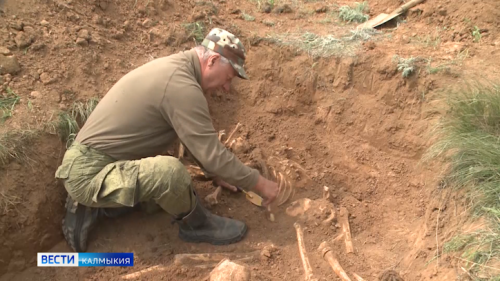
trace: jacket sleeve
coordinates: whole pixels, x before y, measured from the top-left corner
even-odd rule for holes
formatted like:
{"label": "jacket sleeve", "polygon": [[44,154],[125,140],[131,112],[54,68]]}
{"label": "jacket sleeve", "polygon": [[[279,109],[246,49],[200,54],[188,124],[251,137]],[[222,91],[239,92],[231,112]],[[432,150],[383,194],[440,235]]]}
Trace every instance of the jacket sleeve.
{"label": "jacket sleeve", "polygon": [[[212,175],[217,176],[229,183],[245,190],[249,190],[257,184],[259,172],[245,165],[219,141],[218,134],[213,126],[209,111],[207,102],[200,87],[197,85],[185,83],[171,83],[167,86],[161,106],[163,116],[176,132],[180,140],[206,172]],[[183,85],[182,87],[175,84]]]}

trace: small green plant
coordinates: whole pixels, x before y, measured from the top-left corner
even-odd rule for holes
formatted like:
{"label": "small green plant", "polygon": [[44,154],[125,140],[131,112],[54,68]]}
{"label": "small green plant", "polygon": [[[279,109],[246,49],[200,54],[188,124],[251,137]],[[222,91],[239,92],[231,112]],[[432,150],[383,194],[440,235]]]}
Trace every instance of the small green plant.
{"label": "small green plant", "polygon": [[416,62],[416,58],[411,57],[406,59],[396,55],[393,57],[393,61],[397,63],[397,67],[398,71],[402,72],[402,77],[405,78],[409,77],[415,70],[416,68],[415,64]]}
{"label": "small green plant", "polygon": [[203,23],[204,22],[195,22],[193,23],[183,24],[184,29],[185,28],[188,38],[192,38],[194,39],[196,43],[198,43],[202,42],[205,36],[205,27]]}
{"label": "small green plant", "polygon": [[33,105],[31,100],[29,99],[28,98],[27,106],[29,111],[33,111]]}
{"label": "small green plant", "polygon": [[482,36],[481,33],[480,29],[476,26],[474,26],[474,29],[472,31],[472,35],[474,38],[474,42],[478,43],[479,42],[480,42]]}
{"label": "small green plant", "polygon": [[242,13],[242,16],[245,21],[255,21],[255,17],[252,16],[248,14],[244,13]]}
{"label": "small green plant", "polygon": [[276,24],[272,21],[268,20],[263,20],[262,23],[267,26],[271,27],[275,25]]}
{"label": "small green plant", "polygon": [[318,23],[323,24],[329,24],[333,22],[331,18],[327,17],[324,18],[318,21]]}
{"label": "small green plant", "polygon": [[198,1],[200,2],[195,2],[195,5],[200,6],[207,6],[211,8],[211,14],[217,15],[219,11],[218,10],[218,9],[214,3],[205,1]]}
{"label": "small green plant", "polygon": [[340,7],[339,10],[339,18],[350,23],[351,22],[357,22],[361,23],[366,21],[369,19],[369,15],[365,14],[364,12],[370,11],[369,10],[368,2],[365,1],[361,3],[356,2],[354,8],[346,5]]}
{"label": "small green plant", "polygon": [[16,104],[19,102],[20,98],[12,89],[8,87],[6,90],[6,94],[2,96],[1,94],[0,97],[0,110],[2,110],[2,115],[0,120],[2,124],[4,122],[9,118],[12,117],[12,113]]}

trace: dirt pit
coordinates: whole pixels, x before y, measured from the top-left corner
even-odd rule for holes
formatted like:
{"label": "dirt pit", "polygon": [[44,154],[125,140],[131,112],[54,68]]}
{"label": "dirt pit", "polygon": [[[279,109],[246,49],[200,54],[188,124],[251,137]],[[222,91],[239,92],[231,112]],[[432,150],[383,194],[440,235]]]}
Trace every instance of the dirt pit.
{"label": "dirt pit", "polygon": [[[0,194],[6,199],[1,220],[0,280],[206,280],[213,266],[183,266],[175,263],[175,254],[228,253],[232,255],[255,255],[243,262],[250,270],[252,280],[300,280],[305,278],[294,225],[299,218],[287,214],[286,209],[297,199],[321,200],[325,185],[330,189],[329,201],[337,214],[346,209],[354,252],[347,252],[342,225],[338,218],[324,225],[322,212],[312,212],[312,219],[302,220],[305,246],[314,275],[321,280],[339,280],[317,249],[323,241],[329,243],[333,253],[349,276],[356,274],[368,280],[398,280],[387,277],[399,275],[404,280],[456,280],[456,260],[441,253],[443,240],[450,238],[462,218],[463,205],[461,197],[439,188],[440,163],[418,164],[429,143],[426,135],[441,112],[432,100],[437,91],[475,73],[479,66],[494,77],[498,27],[489,19],[496,19],[497,1],[483,1],[469,22],[461,21],[475,1],[465,1],[460,5],[446,1],[421,4],[394,27],[388,27],[366,40],[354,38],[328,50],[338,54],[327,56],[324,49],[301,49],[305,37],[282,37],[283,33],[343,36],[356,27],[339,20],[335,13],[337,5],[354,4],[348,1],[296,1],[271,12],[254,1],[197,2],[193,1],[64,1],[6,0],[1,15],[0,44],[19,61],[20,71],[2,75],[5,94],[7,86],[19,95],[20,101],[0,131],[5,132],[39,126],[55,119],[58,111],[67,110],[73,102],[101,96],[124,74],[149,60],[193,47],[199,35],[194,22],[205,25],[205,32],[216,26],[228,29],[242,38],[248,50],[247,69],[251,81],[236,81],[230,95],[216,94],[207,97],[216,129],[230,132],[239,121],[243,127],[234,135],[247,143],[234,151],[245,162],[260,157],[289,176],[295,188],[295,197],[275,211],[275,222],[267,221],[265,211],[245,200],[244,195],[223,190],[217,204],[209,207],[214,213],[246,221],[249,228],[248,236],[241,243],[225,246],[186,244],[177,239],[177,226],[170,224],[170,217],[162,212],[153,215],[137,212],[122,218],[101,221],[92,235],[88,252],[135,252],[134,268],[36,268],[36,253],[42,251],[65,252],[71,251],[63,239],[60,222],[64,213],[64,188],[53,179],[65,146],[53,135],[41,134],[36,141],[27,143],[29,161],[11,160],[0,169]],[[420,64],[410,76],[403,77],[393,56],[433,58]],[[370,2],[370,18],[397,7],[401,1]],[[196,187],[202,198],[216,190],[208,182],[197,182]],[[481,44],[476,44],[472,32],[475,25],[480,26]]]}

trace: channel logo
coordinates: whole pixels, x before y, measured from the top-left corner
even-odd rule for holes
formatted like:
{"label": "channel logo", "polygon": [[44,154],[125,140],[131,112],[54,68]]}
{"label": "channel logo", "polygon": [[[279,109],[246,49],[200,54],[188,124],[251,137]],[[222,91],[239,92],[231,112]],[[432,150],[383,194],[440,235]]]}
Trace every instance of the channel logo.
{"label": "channel logo", "polygon": [[134,258],[133,253],[37,253],[37,267],[87,267],[110,266],[134,266]]}

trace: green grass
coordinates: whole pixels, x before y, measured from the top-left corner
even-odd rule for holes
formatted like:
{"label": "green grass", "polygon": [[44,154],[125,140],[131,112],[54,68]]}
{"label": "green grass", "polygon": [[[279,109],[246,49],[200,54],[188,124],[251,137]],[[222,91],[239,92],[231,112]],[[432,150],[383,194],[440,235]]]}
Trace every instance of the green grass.
{"label": "green grass", "polygon": [[0,110],[2,111],[2,115],[0,119],[0,123],[1,123],[5,122],[8,118],[12,117],[12,113],[16,104],[20,101],[20,97],[10,88],[6,88],[6,94],[2,95],[0,95]]}
{"label": "green grass", "polygon": [[242,18],[246,21],[255,21],[255,17],[250,15],[251,14],[247,14],[243,12],[242,14]]}
{"label": "green grass", "polygon": [[325,58],[335,56],[335,57],[352,56],[356,55],[356,49],[359,44],[360,39],[363,39],[372,36],[368,34],[376,34],[363,31],[359,31],[351,32],[349,36],[340,37],[338,38],[332,35],[326,35],[322,36],[311,32],[305,31],[307,32],[297,33],[269,34],[266,40],[281,45],[290,46],[307,53],[313,57],[321,57]]}
{"label": "green grass", "polygon": [[[470,273],[483,275],[491,269],[488,264],[496,264],[497,268],[500,261],[500,86],[493,84],[486,84],[477,83],[468,85],[462,89],[450,91],[446,93],[448,109],[434,130],[436,141],[425,154],[423,160],[428,161],[432,159],[443,159],[447,165],[444,181],[446,185],[466,190],[467,199],[471,206],[473,217],[486,217],[488,223],[483,230],[460,235],[449,241],[445,246],[444,250],[448,252],[458,251],[463,252],[460,259],[466,262]],[[496,272],[496,276],[500,276],[500,267]]]}
{"label": "green grass", "polygon": [[204,40],[205,36],[205,27],[203,23],[204,22],[196,22],[192,23],[182,24],[186,32],[188,38],[190,39],[192,38],[198,44],[202,42]]}
{"label": "green grass", "polygon": [[480,30],[477,26],[474,26],[474,29],[472,31],[472,35],[474,39],[474,42],[477,43],[481,41],[481,37],[482,37]]}
{"label": "green grass", "polygon": [[58,118],[54,121],[49,122],[36,129],[10,130],[4,133],[0,134],[0,167],[7,165],[10,161],[14,159],[20,162],[29,164],[33,163],[32,156],[34,153],[32,146],[34,140],[45,133],[57,134],[63,142],[67,145],[71,143],[83,124],[84,124],[98,103],[98,98],[92,98],[85,102],[75,102],[68,111],[63,111],[58,114]]}
{"label": "green grass", "polygon": [[55,128],[57,133],[60,137],[62,141],[66,142],[68,146],[73,141],[76,135],[80,129],[80,124],[84,124],[88,118],[99,102],[97,98],[92,98],[85,102],[75,102],[69,111],[60,112],[57,120],[53,125]]}
{"label": "green grass", "polygon": [[340,53],[345,50],[343,48],[342,40],[338,39],[331,35],[322,36],[309,32],[297,34],[287,34],[273,35],[268,38],[274,41],[279,44],[288,46],[292,46],[306,52],[314,57],[328,57]]}
{"label": "green grass", "polygon": [[11,159],[15,159],[23,163],[28,163],[32,161],[30,156],[32,151],[31,145],[33,140],[40,132],[36,130],[24,129],[26,130],[10,130],[5,133],[0,134],[0,167],[4,165],[8,164]]}
{"label": "green grass", "polygon": [[381,34],[381,32],[376,30],[377,29],[369,28],[357,28],[359,29],[352,30],[350,31],[351,35],[352,36],[346,37],[346,39],[351,41],[360,40],[364,41],[368,40],[373,36],[379,34]]}
{"label": "green grass", "polygon": [[345,5],[340,7],[339,10],[339,18],[347,22],[356,22],[361,23],[366,21],[370,18],[369,17],[365,12],[369,11],[369,9],[368,2],[365,1],[361,3],[356,2],[354,7],[352,7]]}

